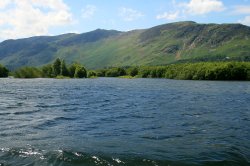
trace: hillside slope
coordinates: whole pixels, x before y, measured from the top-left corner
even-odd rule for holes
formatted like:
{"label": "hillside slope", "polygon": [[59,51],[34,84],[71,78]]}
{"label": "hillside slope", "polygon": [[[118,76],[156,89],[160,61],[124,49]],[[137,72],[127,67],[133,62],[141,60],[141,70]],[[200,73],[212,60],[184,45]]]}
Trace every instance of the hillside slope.
{"label": "hillside slope", "polygon": [[51,62],[58,57],[65,59],[67,63],[78,62],[82,63],[88,68],[101,68],[109,66],[123,66],[146,65],[162,65],[171,63],[205,61],[225,61],[229,60],[246,61],[250,61],[250,27],[239,24],[198,24],[194,22],[178,22],[158,26],[143,30],[137,30],[126,32],[122,32],[111,30],[104,30],[98,29],[91,32],[80,34],[67,34],[51,37],[46,36],[42,37],[36,37],[14,40],[8,40],[0,43],[0,62],[12,70],[22,66],[40,66]]}

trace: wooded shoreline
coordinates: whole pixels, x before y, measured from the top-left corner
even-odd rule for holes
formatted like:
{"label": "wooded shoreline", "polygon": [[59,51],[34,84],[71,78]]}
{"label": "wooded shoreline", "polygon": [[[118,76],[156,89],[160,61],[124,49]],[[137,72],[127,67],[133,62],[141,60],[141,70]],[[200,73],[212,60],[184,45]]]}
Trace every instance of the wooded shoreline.
{"label": "wooded shoreline", "polygon": [[245,80],[250,81],[250,62],[206,62],[190,63],[172,64],[164,66],[143,66],[121,67],[111,67],[103,69],[91,70],[87,70],[83,65],[76,63],[67,66],[64,60],[56,59],[54,63],[39,68],[35,67],[24,67],[14,71],[10,73],[4,66],[0,66],[0,76],[3,77],[13,76],[15,78],[82,78],[105,77],[111,77],[134,78],[163,78],[185,80]]}

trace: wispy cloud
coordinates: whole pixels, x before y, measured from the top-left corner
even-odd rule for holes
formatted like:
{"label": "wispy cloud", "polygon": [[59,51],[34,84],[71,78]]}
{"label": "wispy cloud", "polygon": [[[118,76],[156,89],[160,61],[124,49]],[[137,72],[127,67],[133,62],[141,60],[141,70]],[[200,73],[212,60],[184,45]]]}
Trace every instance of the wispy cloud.
{"label": "wispy cloud", "polygon": [[245,25],[250,26],[250,16],[247,16],[241,20],[237,21],[240,23]]}
{"label": "wispy cloud", "polygon": [[125,21],[133,21],[138,19],[144,16],[144,14],[139,11],[129,8],[126,8],[124,7],[120,9],[120,13],[119,14],[123,19]]}
{"label": "wispy cloud", "polygon": [[68,6],[61,0],[24,0],[20,1],[14,0],[1,0],[0,7],[1,7],[0,14],[0,24],[1,28],[0,39],[15,38],[25,37],[37,35],[47,35],[50,27],[63,26],[69,24],[73,22],[72,15]]}
{"label": "wispy cloud", "polygon": [[250,6],[235,6],[233,12],[233,13],[238,14],[250,14]]}
{"label": "wispy cloud", "polygon": [[218,0],[192,0],[188,3],[184,3],[182,4],[186,11],[188,13],[192,15],[201,15],[206,14],[212,12],[220,12],[226,9],[222,1]]}
{"label": "wispy cloud", "polygon": [[0,9],[4,8],[12,1],[10,0],[1,0],[0,3]]}
{"label": "wispy cloud", "polygon": [[188,2],[177,3],[175,0],[172,0],[172,6],[177,10],[169,12],[165,12],[156,16],[157,19],[164,19],[171,20],[175,20],[179,18],[183,18],[190,15],[194,16],[202,15],[213,12],[220,12],[225,10],[225,7],[222,1],[220,0],[191,0]]}
{"label": "wispy cloud", "polygon": [[232,11],[231,13],[235,15],[242,15],[245,17],[243,18],[239,20],[238,19],[238,23],[244,24],[245,25],[250,26],[250,6],[248,5],[249,6],[237,5],[239,6],[234,6]]}
{"label": "wispy cloud", "polygon": [[97,7],[93,5],[89,5],[85,6],[82,10],[82,16],[84,19],[88,19],[92,17],[93,17],[93,16],[97,10]]}
{"label": "wispy cloud", "polygon": [[178,11],[174,11],[176,12],[165,12],[156,16],[157,19],[162,19],[173,20],[177,20],[175,19],[179,18],[179,13],[181,12]]}

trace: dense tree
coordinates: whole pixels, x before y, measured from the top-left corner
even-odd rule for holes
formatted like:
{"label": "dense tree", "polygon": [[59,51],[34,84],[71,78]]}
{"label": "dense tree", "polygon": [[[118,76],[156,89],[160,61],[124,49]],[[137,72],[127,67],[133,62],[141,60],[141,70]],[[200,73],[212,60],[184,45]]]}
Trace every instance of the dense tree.
{"label": "dense tree", "polygon": [[61,74],[61,60],[58,58],[54,61],[53,66],[53,71],[55,76],[57,76]]}
{"label": "dense tree", "polygon": [[[18,78],[29,78],[46,77],[53,78],[59,76],[54,72],[58,69],[58,65],[60,62],[59,70],[57,71],[60,75],[64,76],[68,76],[72,78],[83,78],[95,76],[105,77],[116,77],[123,76],[127,75],[145,78],[164,78],[175,79],[198,80],[250,80],[250,62],[208,62],[192,63],[174,64],[165,66],[137,67],[128,67],[124,68],[120,67],[111,68],[92,71],[87,72],[85,68],[81,65],[76,63],[70,65],[68,69],[65,62],[58,59],[52,64],[44,66],[40,69],[32,67],[25,67],[15,71],[14,76]],[[4,67],[0,65],[0,77],[8,77],[8,70]]]}
{"label": "dense tree", "polygon": [[124,68],[122,68],[118,67],[118,72],[119,76],[123,76],[126,75],[126,72]]}
{"label": "dense tree", "polygon": [[105,77],[106,75],[107,70],[105,69],[98,69],[100,70],[96,70],[96,73],[98,77]]}
{"label": "dense tree", "polygon": [[91,70],[92,71],[88,71],[87,76],[89,78],[98,76],[97,75],[97,73],[95,71]]}
{"label": "dense tree", "polygon": [[138,67],[132,67],[127,69],[127,74],[133,77],[137,75],[138,75]]}
{"label": "dense tree", "polygon": [[14,73],[14,77],[19,78],[39,78],[43,77],[43,72],[40,70],[34,67],[24,67],[22,68],[21,68],[15,71]]}
{"label": "dense tree", "polygon": [[138,73],[139,77],[146,78],[150,77],[151,69],[148,67],[142,67],[140,68]]}
{"label": "dense tree", "polygon": [[[128,67],[125,72],[127,75],[139,77],[144,78],[165,78],[174,79],[197,80],[250,80],[250,62],[201,62],[199,63],[191,63],[175,64],[164,66],[154,66],[146,67],[148,66],[140,67]],[[109,77],[118,77],[123,75],[125,73],[120,69],[124,68],[110,68],[97,71],[98,75]],[[103,72],[106,75],[102,75]]]}
{"label": "dense tree", "polygon": [[75,63],[71,65],[68,70],[69,72],[69,76],[72,78],[86,78],[87,76],[87,71],[82,65]]}
{"label": "dense tree", "polygon": [[74,64],[71,64],[68,70],[69,74],[70,77],[73,78],[74,78],[76,67],[77,66],[74,62]]}
{"label": "dense tree", "polygon": [[110,77],[115,77],[122,76],[126,75],[126,72],[124,68],[118,67],[116,68],[111,68],[106,71],[105,76]]}
{"label": "dense tree", "polygon": [[212,62],[207,62],[203,63],[195,63],[183,64],[171,65],[166,68],[165,77],[168,78],[179,79],[200,80],[249,80],[248,77],[248,71],[250,71],[250,63],[244,62],[216,62],[218,63]]}
{"label": "dense tree", "polygon": [[8,77],[8,74],[9,72],[7,68],[1,65],[0,66],[0,77]]}
{"label": "dense tree", "polygon": [[[52,64],[49,64],[44,66],[39,69],[40,68],[30,67],[24,67],[19,69],[14,72],[14,76],[17,78],[39,78],[43,77],[48,78],[64,78],[65,76],[68,77],[68,76],[72,78],[86,78],[87,76],[87,72],[85,68],[82,65],[78,64],[72,64],[68,69],[64,60],[60,60],[58,57]],[[0,71],[1,73],[1,69]]]}
{"label": "dense tree", "polygon": [[75,69],[74,78],[86,78],[87,77],[87,73],[86,69],[82,66],[78,64],[77,64]]}
{"label": "dense tree", "polygon": [[66,66],[66,64],[64,60],[62,60],[61,63],[60,75],[65,76],[69,76],[69,72]]}
{"label": "dense tree", "polygon": [[51,64],[47,65],[46,65],[42,67],[43,77],[50,78],[56,77],[55,76],[53,70],[53,68]]}

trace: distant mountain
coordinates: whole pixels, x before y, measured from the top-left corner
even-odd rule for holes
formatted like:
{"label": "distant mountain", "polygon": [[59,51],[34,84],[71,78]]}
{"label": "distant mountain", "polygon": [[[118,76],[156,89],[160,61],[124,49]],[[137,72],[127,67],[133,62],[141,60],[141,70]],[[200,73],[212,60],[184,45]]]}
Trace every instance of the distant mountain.
{"label": "distant mountain", "polygon": [[124,66],[147,65],[163,65],[172,63],[204,61],[227,61],[231,60],[244,61],[250,61],[250,27],[239,24],[200,24],[193,22],[178,22],[158,26],[142,30],[135,30],[127,32],[123,32],[112,30],[105,30],[99,29],[87,33],[79,34],[67,34],[56,36],[45,36],[14,40],[7,40],[0,43],[0,63],[11,69],[15,69],[24,66],[40,66],[51,62],[58,57],[65,59],[67,63],[78,62],[82,63],[88,68],[101,68],[111,66]]}

